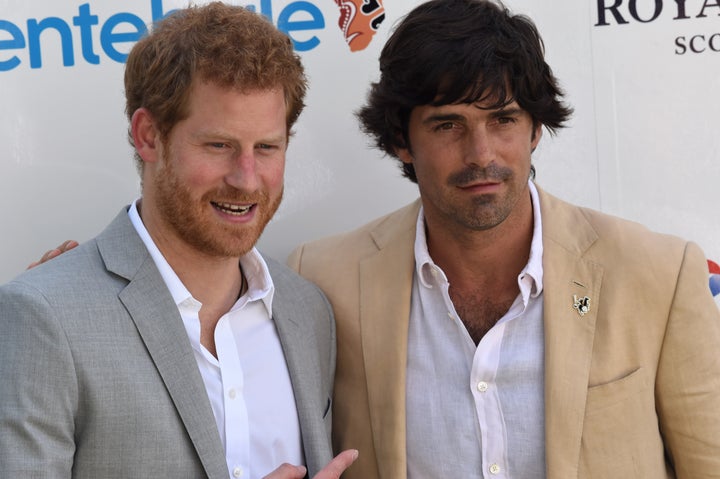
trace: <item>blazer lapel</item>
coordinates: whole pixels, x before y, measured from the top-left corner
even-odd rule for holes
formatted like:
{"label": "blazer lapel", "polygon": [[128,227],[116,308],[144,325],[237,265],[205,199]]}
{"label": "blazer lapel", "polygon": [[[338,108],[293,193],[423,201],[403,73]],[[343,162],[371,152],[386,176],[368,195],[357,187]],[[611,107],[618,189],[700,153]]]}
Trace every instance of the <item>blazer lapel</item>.
{"label": "blazer lapel", "polygon": [[[301,327],[293,318],[298,312],[298,306],[303,300],[299,297],[297,302],[283,294],[275,294],[273,301],[273,317],[286,361],[295,399],[303,442],[304,453],[309,471],[318,471],[331,459],[320,454],[326,449],[330,455],[330,444],[319,409],[322,403],[320,401],[330,399],[319,397],[325,389],[322,384],[321,372],[328,367],[318,364],[317,341],[311,330]],[[278,285],[275,275],[272,280]]]}
{"label": "blazer lapel", "polygon": [[385,223],[372,234],[379,251],[360,263],[360,322],[374,444],[377,457],[380,477],[390,479],[406,476],[406,406],[405,397],[408,329],[414,264],[414,249],[415,227],[419,206],[418,201],[413,206],[404,210],[401,215]]}
{"label": "blazer lapel", "polygon": [[98,247],[108,270],[129,280],[128,286],[119,294],[120,301],[125,305],[174,403],[209,478],[214,479],[228,479],[226,462],[210,404],[191,347],[176,306],[150,256],[127,216],[127,212],[123,210],[103,234],[98,237]]}
{"label": "blazer lapel", "polygon": [[[572,206],[540,191],[540,201],[542,210],[543,236],[545,359],[546,463],[548,479],[577,477],[584,415],[603,271],[602,266],[584,258],[584,254],[598,236],[577,207]],[[582,308],[583,304],[588,307],[585,313]]]}

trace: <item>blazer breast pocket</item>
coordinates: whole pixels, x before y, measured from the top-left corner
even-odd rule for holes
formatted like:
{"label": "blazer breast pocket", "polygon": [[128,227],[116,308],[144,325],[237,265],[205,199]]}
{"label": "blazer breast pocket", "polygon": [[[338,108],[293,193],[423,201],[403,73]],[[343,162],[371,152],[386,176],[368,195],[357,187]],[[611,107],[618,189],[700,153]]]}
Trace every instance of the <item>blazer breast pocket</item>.
{"label": "blazer breast pocket", "polygon": [[647,375],[643,368],[638,368],[624,376],[611,382],[589,387],[588,389],[581,445],[580,478],[599,478],[616,477],[633,478],[666,477],[663,443],[660,434],[655,406],[653,381]]}
{"label": "blazer breast pocket", "polygon": [[604,410],[612,408],[617,405],[630,401],[636,396],[647,390],[648,386],[644,369],[640,367],[620,378],[607,383],[588,387],[586,406],[586,416],[597,414],[601,414]]}

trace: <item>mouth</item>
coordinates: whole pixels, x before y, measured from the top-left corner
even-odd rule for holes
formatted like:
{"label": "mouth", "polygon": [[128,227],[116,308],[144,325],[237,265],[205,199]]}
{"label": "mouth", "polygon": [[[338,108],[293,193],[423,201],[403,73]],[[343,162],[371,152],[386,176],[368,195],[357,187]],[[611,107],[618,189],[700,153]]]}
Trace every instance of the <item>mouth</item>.
{"label": "mouth", "polygon": [[472,188],[476,188],[489,187],[495,186],[501,183],[501,181],[476,181],[463,184],[459,184],[458,187],[466,189]]}
{"label": "mouth", "polygon": [[249,213],[254,206],[254,204],[246,205],[240,205],[229,203],[225,203],[211,202],[212,206],[216,209],[225,214],[236,216],[243,216]]}
{"label": "mouth", "polygon": [[500,187],[501,182],[491,181],[483,181],[477,182],[478,181],[459,185],[456,186],[461,190],[476,193],[492,193],[497,192]]}

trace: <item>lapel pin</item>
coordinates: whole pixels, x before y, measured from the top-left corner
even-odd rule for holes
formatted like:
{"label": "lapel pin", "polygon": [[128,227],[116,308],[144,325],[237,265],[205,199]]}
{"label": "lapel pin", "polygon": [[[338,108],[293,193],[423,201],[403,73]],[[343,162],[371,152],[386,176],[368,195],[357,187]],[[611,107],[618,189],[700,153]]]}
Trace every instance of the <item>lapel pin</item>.
{"label": "lapel pin", "polygon": [[587,295],[581,298],[578,298],[577,295],[573,295],[573,301],[574,299],[573,308],[578,312],[580,316],[584,316],[585,314],[589,312],[590,306],[589,308],[590,299]]}

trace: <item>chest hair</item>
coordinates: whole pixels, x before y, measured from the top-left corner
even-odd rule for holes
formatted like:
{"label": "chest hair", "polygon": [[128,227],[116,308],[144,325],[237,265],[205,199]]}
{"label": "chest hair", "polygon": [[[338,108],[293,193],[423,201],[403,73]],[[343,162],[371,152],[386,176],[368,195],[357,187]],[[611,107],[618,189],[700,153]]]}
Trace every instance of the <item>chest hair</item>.
{"label": "chest hair", "polygon": [[461,291],[451,286],[449,292],[452,301],[456,311],[468,332],[475,343],[477,345],[484,336],[507,312],[514,301],[517,293],[510,295],[506,294],[497,296],[488,295],[487,292],[481,293],[478,291]]}

